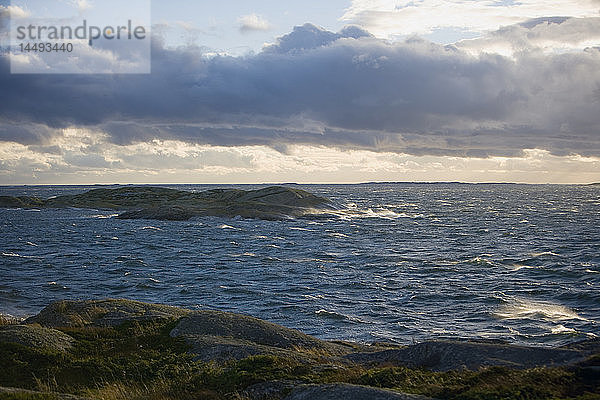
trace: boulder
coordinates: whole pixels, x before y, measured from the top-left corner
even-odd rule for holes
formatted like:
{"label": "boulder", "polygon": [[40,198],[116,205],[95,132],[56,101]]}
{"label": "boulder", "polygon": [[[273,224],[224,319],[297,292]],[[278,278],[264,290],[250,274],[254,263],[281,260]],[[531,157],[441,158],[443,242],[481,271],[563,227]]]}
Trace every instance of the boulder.
{"label": "boulder", "polygon": [[202,335],[181,335],[176,336],[184,340],[190,346],[189,353],[193,354],[195,360],[206,362],[224,363],[231,360],[241,360],[251,356],[262,355],[278,356],[294,360],[298,362],[309,362],[309,357],[305,356],[300,352],[273,347],[262,345],[243,339],[234,339],[220,336]]}
{"label": "boulder", "polygon": [[289,349],[301,348],[327,350],[336,346],[295,330],[249,316],[219,311],[197,311],[181,319],[171,333],[173,337],[184,335],[208,335],[225,337],[250,341],[257,344],[274,347]]}
{"label": "boulder", "polygon": [[413,345],[400,349],[391,349],[378,352],[349,354],[345,357],[352,362],[367,365],[382,365],[405,366],[411,368],[425,368],[435,371],[444,371],[460,369],[476,370],[482,367],[493,366],[505,366],[520,369],[542,366],[557,366],[573,364],[582,360],[586,357],[586,353],[574,349],[531,347],[498,343],[455,340],[434,340]]}
{"label": "boulder", "polygon": [[23,325],[6,325],[0,327],[0,342],[21,344],[28,347],[37,348],[60,352],[64,352],[72,347],[74,339],[68,335],[55,329],[44,328],[39,326]]}
{"label": "boulder", "polygon": [[347,384],[337,383],[339,384],[303,385],[297,386],[289,395],[284,398],[286,400],[338,400],[342,399],[353,400],[427,400],[428,398],[422,396],[369,387]]}
{"label": "boulder", "polygon": [[348,352],[349,347],[320,340],[295,330],[249,316],[219,311],[198,311],[183,317],[170,333],[172,337],[181,337],[192,346],[193,351],[202,360],[213,360],[221,361],[229,359],[239,359],[258,354],[279,355],[294,358],[306,354],[321,356],[340,355]]}
{"label": "boulder", "polygon": [[181,308],[122,299],[108,299],[106,300],[66,301],[54,302],[42,310],[38,315],[28,318],[24,322],[28,324],[36,323],[46,327],[82,327],[86,326],[107,327],[116,327],[126,322],[137,321],[161,321],[177,319],[191,312]]}

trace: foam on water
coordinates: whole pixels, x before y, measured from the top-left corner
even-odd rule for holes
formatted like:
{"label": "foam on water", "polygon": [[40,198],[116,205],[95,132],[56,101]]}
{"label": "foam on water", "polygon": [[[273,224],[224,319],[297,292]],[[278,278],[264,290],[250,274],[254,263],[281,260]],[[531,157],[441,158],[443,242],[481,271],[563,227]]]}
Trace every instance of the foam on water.
{"label": "foam on water", "polygon": [[239,230],[239,228],[229,225],[225,224],[224,224],[223,224],[219,226],[219,229],[224,229]]}
{"label": "foam on water", "polygon": [[534,319],[556,322],[567,320],[579,320],[586,321],[586,319],[577,314],[575,311],[563,305],[522,299],[515,299],[510,302],[499,307],[494,313],[497,318],[504,319]]}
{"label": "foam on water", "polygon": [[107,219],[115,217],[119,215],[118,213],[112,213],[110,214],[98,214],[89,216],[89,218],[103,219]]}
{"label": "foam on water", "polygon": [[577,333],[577,331],[575,329],[566,327],[563,325],[558,325],[556,326],[551,328],[551,332],[554,334],[570,334]]}
{"label": "foam on water", "polygon": [[145,226],[139,229],[142,230],[149,230],[162,231],[162,229],[157,227],[151,226]]}
{"label": "foam on water", "polygon": [[518,271],[522,269],[533,269],[538,268],[534,266],[515,264],[511,265],[506,267],[511,271],[514,272]]}

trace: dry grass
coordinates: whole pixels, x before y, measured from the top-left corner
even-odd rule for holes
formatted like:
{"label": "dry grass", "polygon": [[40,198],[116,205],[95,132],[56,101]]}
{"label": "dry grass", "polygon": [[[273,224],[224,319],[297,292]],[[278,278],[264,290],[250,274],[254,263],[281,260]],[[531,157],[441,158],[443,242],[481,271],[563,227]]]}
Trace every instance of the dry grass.
{"label": "dry grass", "polygon": [[11,325],[13,325],[18,324],[22,322],[22,319],[8,315],[2,314],[0,314],[0,326]]}

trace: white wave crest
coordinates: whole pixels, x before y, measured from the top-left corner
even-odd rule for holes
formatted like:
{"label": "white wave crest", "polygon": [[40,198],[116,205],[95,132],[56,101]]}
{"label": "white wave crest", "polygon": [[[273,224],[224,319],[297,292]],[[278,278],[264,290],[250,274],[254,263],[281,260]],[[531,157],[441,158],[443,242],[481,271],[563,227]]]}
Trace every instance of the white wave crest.
{"label": "white wave crest", "polygon": [[502,305],[493,315],[500,319],[538,319],[554,322],[568,320],[587,320],[580,316],[573,310],[563,305],[522,299],[516,299],[506,304]]}

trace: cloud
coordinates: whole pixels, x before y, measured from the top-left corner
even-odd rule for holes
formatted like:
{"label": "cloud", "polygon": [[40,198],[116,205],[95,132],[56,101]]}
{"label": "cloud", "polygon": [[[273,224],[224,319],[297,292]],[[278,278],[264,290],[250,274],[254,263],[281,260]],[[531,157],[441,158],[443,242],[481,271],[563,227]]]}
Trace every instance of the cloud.
{"label": "cloud", "polygon": [[92,8],[93,6],[92,2],[89,1],[91,0],[73,0],[73,3],[76,8],[79,12],[83,12],[88,10]]}
{"label": "cloud", "polygon": [[543,51],[548,53],[562,51],[582,50],[600,43],[600,17],[584,18],[558,17],[548,17],[529,20],[522,23],[505,27],[479,38],[461,41],[455,44],[461,49],[476,54],[483,52],[511,55],[517,52],[530,51]]}
{"label": "cloud", "polygon": [[0,19],[12,18],[16,18],[16,19],[29,17],[30,13],[27,10],[15,5],[4,6],[0,5]]}
{"label": "cloud", "polygon": [[268,20],[264,17],[254,13],[252,14],[245,15],[238,18],[239,28],[240,32],[245,33],[253,32],[258,31],[267,31],[271,29],[271,25]]}
{"label": "cloud", "polygon": [[[9,75],[7,56],[0,57],[0,140],[32,145],[46,145],[68,128],[81,127],[120,147],[160,140],[177,141],[196,145],[229,146],[265,146],[285,153],[293,146],[301,145],[404,154],[464,157],[521,156],[524,149],[539,148],[561,156],[573,154],[600,156],[600,50],[594,48],[566,53],[522,52],[509,57],[486,53],[474,56],[456,46],[442,46],[417,38],[395,43],[380,40],[357,28],[348,28],[336,33],[305,24],[259,54],[242,57],[208,57],[197,47],[169,49],[154,41],[152,75],[48,75]],[[542,35],[539,24],[529,28]]]}
{"label": "cloud", "polygon": [[3,42],[8,40],[10,32],[10,22],[11,18],[16,19],[20,19],[28,17],[30,15],[28,11],[18,6],[12,5],[6,6],[0,5],[0,46],[3,46]]}
{"label": "cloud", "polygon": [[417,34],[427,34],[441,28],[449,27],[462,29],[475,32],[484,32],[498,29],[503,26],[516,24],[532,18],[554,16],[593,17],[598,16],[600,9],[600,3],[596,0],[558,0],[549,2],[540,0],[500,1],[491,0],[477,1],[455,0],[419,0],[407,2],[401,2],[397,0],[353,0],[351,5],[346,11],[342,19],[347,22],[360,25],[378,37],[387,38]]}
{"label": "cloud", "polygon": [[107,183],[124,182],[128,183],[259,182],[337,182],[417,180],[422,181],[504,181],[573,183],[577,182],[586,183],[600,180],[600,158],[586,158],[578,156],[554,156],[543,150],[527,149],[518,157],[502,157],[480,158],[421,156],[359,150],[343,150],[319,146],[291,146],[285,154],[260,146],[221,147],[192,144],[179,141],[159,140],[122,146],[107,142],[105,137],[83,130],[66,129],[63,137],[57,138],[52,146],[25,146],[13,143],[0,143],[0,183]]}
{"label": "cloud", "polygon": [[267,53],[288,53],[301,52],[308,50],[326,46],[340,39],[347,38],[357,39],[373,37],[370,33],[356,26],[347,26],[338,33],[331,32],[308,23],[302,26],[296,26],[291,33],[278,38],[275,44],[266,46],[263,51]]}

